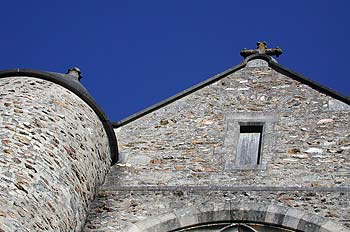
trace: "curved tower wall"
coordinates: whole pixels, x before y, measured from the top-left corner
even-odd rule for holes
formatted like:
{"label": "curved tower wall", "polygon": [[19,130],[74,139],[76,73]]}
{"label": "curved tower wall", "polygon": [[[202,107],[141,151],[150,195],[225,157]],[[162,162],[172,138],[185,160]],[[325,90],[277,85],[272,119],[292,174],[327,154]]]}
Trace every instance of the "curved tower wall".
{"label": "curved tower wall", "polygon": [[84,101],[71,91],[50,81],[31,77],[14,76],[10,77],[0,78],[0,161],[0,231],[79,231],[84,224],[89,204],[92,200],[98,187],[102,184],[110,166],[111,158],[110,142],[103,124],[93,109]]}

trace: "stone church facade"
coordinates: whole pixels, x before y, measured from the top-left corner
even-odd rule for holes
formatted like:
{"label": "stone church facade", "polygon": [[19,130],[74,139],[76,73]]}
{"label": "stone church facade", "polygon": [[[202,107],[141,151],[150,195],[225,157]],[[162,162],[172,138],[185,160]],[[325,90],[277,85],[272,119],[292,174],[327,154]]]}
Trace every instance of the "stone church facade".
{"label": "stone church facade", "polygon": [[112,124],[79,82],[80,70],[73,69],[67,74],[60,74],[29,70],[12,70],[0,72],[1,145],[0,150],[0,231],[126,231],[130,232],[157,231],[350,231],[350,100],[343,96],[278,64],[271,56],[281,54],[281,49],[267,49],[265,44],[260,43],[257,50],[243,50],[242,54],[245,58],[242,63],[158,104],[118,122]]}

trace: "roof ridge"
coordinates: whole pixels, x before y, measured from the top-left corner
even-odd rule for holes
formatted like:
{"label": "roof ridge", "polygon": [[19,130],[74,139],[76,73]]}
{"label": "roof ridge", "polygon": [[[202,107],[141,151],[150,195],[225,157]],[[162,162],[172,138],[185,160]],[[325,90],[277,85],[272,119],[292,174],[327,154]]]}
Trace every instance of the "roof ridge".
{"label": "roof ridge", "polygon": [[127,124],[152,112],[165,106],[190,94],[219,80],[225,77],[230,74],[235,72],[245,67],[249,61],[257,59],[262,59],[268,62],[269,67],[280,73],[285,75],[311,87],[317,90],[345,103],[350,105],[350,98],[313,80],[310,79],[281,65],[276,62],[272,57],[265,54],[254,54],[247,57],[239,64],[220,73],[213,76],[208,79],[201,82],[174,95],[144,109],[121,120],[116,122],[112,122],[112,127],[117,128]]}

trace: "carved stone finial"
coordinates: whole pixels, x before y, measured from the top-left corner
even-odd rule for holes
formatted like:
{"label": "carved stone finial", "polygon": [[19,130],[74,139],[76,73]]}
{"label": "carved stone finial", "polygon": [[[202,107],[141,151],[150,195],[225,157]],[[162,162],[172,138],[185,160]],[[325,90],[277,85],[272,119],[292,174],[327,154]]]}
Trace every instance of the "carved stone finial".
{"label": "carved stone finial", "polygon": [[82,77],[81,72],[81,71],[78,67],[74,67],[69,69],[68,68],[67,74],[69,74],[75,77],[75,79],[76,77],[78,81],[80,81]]}
{"label": "carved stone finial", "polygon": [[280,57],[278,56],[282,54],[282,49],[278,47],[274,48],[267,48],[267,44],[264,40],[263,42],[257,42],[257,49],[254,50],[250,49],[245,49],[241,50],[240,55],[244,57],[245,58],[251,55],[256,54],[267,54],[265,55]]}

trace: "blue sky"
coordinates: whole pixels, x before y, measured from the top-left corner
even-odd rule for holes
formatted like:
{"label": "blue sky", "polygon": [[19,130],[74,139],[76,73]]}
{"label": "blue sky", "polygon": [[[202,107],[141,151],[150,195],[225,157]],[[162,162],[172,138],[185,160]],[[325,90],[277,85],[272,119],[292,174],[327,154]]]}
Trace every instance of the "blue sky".
{"label": "blue sky", "polygon": [[82,82],[106,113],[111,121],[118,121],[231,67],[243,61],[238,52],[243,48],[255,48],[257,41],[264,40],[268,42],[269,47],[280,46],[285,53],[277,59],[280,64],[327,86],[345,95],[350,95],[349,55],[350,51],[350,1],[333,0],[307,1],[302,0],[286,1],[181,0],[115,1],[26,1],[2,1],[2,11],[0,15],[1,33],[0,39],[1,53],[0,69],[21,68],[29,68],[64,73],[70,67],[77,66],[81,68],[84,77]]}

